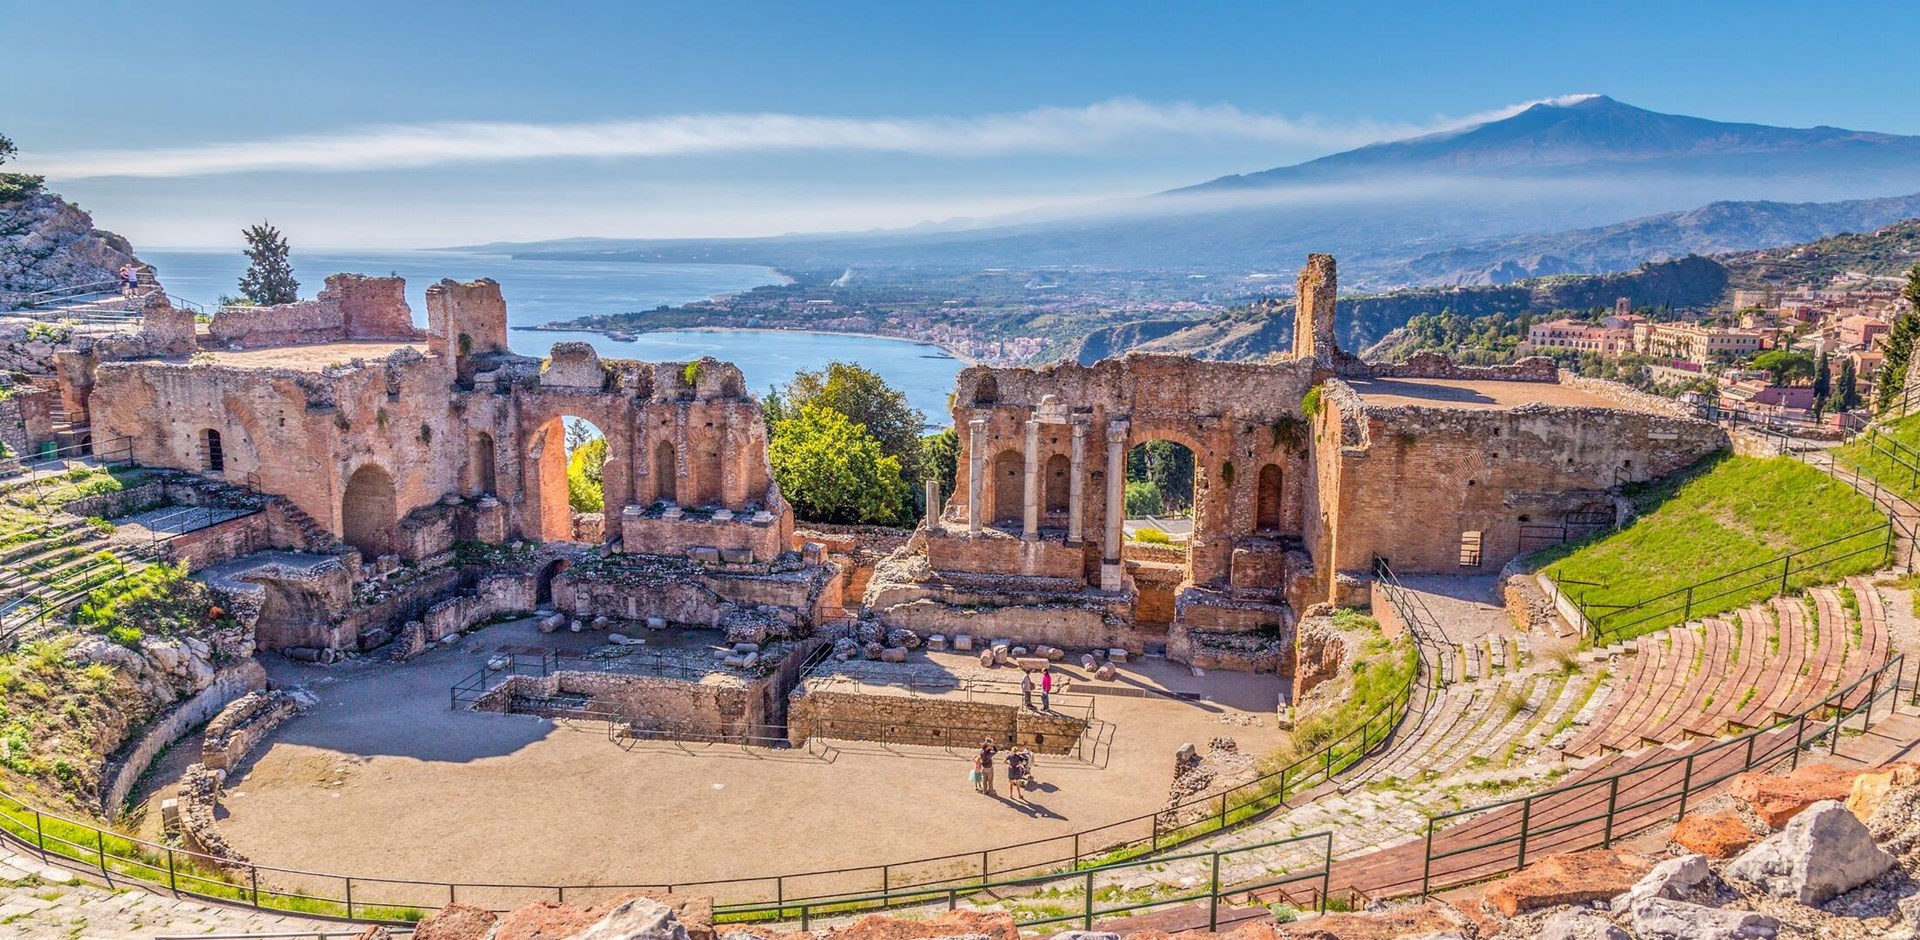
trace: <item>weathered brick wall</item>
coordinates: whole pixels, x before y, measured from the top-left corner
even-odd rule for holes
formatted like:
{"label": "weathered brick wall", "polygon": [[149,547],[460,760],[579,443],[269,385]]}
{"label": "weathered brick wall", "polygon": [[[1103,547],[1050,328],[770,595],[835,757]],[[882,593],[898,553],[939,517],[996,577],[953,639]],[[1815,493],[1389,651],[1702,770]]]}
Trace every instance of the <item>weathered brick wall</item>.
{"label": "weathered brick wall", "polygon": [[1433,351],[1419,351],[1401,363],[1367,362],[1364,366],[1364,374],[1381,378],[1411,378],[1548,382],[1562,381],[1562,377],[1554,361],[1548,357],[1530,356],[1509,364],[1486,366],[1466,366],[1457,364],[1447,356]]}
{"label": "weathered brick wall", "polygon": [[470,595],[463,593],[432,604],[419,618],[423,625],[422,639],[427,643],[437,642],[447,636],[465,631],[481,623],[505,615],[530,613],[535,607],[536,578],[533,574],[506,573],[486,576],[479,579]]}
{"label": "weathered brick wall", "polygon": [[273,541],[270,523],[265,512],[257,512],[220,522],[210,526],[177,535],[166,542],[164,548],[167,558],[172,561],[184,561],[190,570],[197,571],[225,563],[272,546]]}
{"label": "weathered brick wall", "polygon": [[929,746],[975,747],[988,738],[1002,749],[1018,744],[1046,754],[1069,754],[1085,729],[1085,721],[1062,714],[1027,711],[1016,706],[945,699],[819,691],[801,687],[790,696],[787,720],[789,740],[797,745],[811,738],[872,741]]}
{"label": "weathered brick wall", "polygon": [[297,710],[297,703],[287,692],[256,690],[230,702],[208,725],[202,739],[201,763],[210,769],[230,772],[245,760],[255,746]]}
{"label": "weathered brick wall", "polygon": [[[1343,445],[1337,456],[1337,490],[1320,495],[1334,537],[1331,562],[1339,571],[1365,574],[1376,556],[1388,558],[1396,570],[1411,573],[1493,572],[1519,552],[1523,524],[1557,524],[1569,511],[1611,506],[1607,491],[1620,482],[1649,479],[1675,472],[1726,446],[1725,432],[1703,421],[1608,408],[1526,405],[1511,409],[1468,410],[1419,407],[1371,407],[1364,409],[1365,430],[1359,446]],[[1482,532],[1479,569],[1461,568],[1462,534],[1471,531]]]}
{"label": "weathered brick wall", "polygon": [[560,695],[586,695],[588,709],[615,715],[639,728],[667,735],[742,737],[762,734],[765,730],[764,697],[751,685],[716,675],[702,681],[613,673],[560,671],[544,677],[511,676],[474,705],[477,710],[508,711],[514,697],[541,700]]}
{"label": "weathered brick wall", "polygon": [[250,348],[332,342],[354,339],[410,339],[418,337],[404,293],[404,280],[396,277],[374,277],[338,273],[327,278],[326,285],[313,300],[271,306],[226,308],[214,315],[208,332],[215,345]]}
{"label": "weathered brick wall", "polygon": [[[695,548],[718,549],[726,558],[746,563],[768,563],[786,551],[790,538],[778,517],[762,522],[754,522],[749,514],[722,521],[691,516],[675,519],[664,518],[642,506],[629,506],[620,514],[621,551],[638,554],[685,555]],[[736,558],[734,553],[745,553]]]}

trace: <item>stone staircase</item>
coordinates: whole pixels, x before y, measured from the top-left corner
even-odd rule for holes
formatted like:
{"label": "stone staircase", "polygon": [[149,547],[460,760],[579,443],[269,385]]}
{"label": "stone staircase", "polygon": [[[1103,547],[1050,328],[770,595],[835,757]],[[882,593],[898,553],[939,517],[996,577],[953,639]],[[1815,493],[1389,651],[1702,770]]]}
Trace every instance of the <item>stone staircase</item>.
{"label": "stone staircase", "polygon": [[316,520],[286,497],[275,495],[270,500],[279,510],[301,533],[302,549],[319,554],[336,554],[347,550],[347,546]]}

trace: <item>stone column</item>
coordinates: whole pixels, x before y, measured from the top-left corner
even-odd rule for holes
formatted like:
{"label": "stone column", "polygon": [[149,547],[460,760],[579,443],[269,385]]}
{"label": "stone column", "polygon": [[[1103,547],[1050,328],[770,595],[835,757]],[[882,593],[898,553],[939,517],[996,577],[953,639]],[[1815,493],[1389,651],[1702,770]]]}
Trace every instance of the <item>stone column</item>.
{"label": "stone column", "polygon": [[1106,530],[1101,577],[1101,590],[1120,591],[1124,583],[1121,562],[1123,547],[1124,498],[1126,463],[1126,445],[1128,422],[1124,420],[1110,421],[1107,430],[1107,480]]}
{"label": "stone column", "polygon": [[1037,540],[1040,511],[1040,488],[1039,433],[1041,424],[1039,420],[1030,418],[1026,424],[1025,458],[1024,465],[1023,539],[1030,541]]}
{"label": "stone column", "polygon": [[924,519],[926,527],[931,528],[938,524],[941,514],[939,480],[929,478],[924,481],[925,501]]}
{"label": "stone column", "polygon": [[986,460],[986,437],[987,421],[983,419],[973,419],[969,423],[968,446],[969,450],[968,517],[969,534],[975,536],[980,534],[983,522],[983,511],[984,479]]}
{"label": "stone column", "polygon": [[1082,519],[1084,507],[1083,477],[1084,469],[1084,444],[1086,425],[1077,423],[1071,425],[1071,440],[1069,482],[1068,525],[1067,542],[1072,545],[1079,545],[1083,542]]}

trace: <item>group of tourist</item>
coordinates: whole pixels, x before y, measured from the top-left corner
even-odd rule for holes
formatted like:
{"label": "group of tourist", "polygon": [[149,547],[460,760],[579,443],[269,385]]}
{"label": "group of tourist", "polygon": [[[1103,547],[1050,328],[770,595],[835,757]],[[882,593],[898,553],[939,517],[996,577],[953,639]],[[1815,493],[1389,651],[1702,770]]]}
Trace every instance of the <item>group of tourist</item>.
{"label": "group of tourist", "polygon": [[1039,671],[1039,678],[1036,684],[1034,671],[1029,670],[1024,672],[1021,684],[1023,699],[1023,706],[1028,709],[1033,709],[1034,705],[1033,697],[1037,687],[1040,694],[1040,711],[1050,711],[1050,697],[1055,688],[1053,675],[1049,667],[1042,667]]}
{"label": "group of tourist", "polygon": [[[1008,782],[1013,798],[1024,802],[1026,790],[1032,781],[1033,753],[1025,747],[1014,747],[1005,754]],[[970,777],[977,792],[995,795],[995,763],[999,750],[990,738],[983,743],[973,762]]]}

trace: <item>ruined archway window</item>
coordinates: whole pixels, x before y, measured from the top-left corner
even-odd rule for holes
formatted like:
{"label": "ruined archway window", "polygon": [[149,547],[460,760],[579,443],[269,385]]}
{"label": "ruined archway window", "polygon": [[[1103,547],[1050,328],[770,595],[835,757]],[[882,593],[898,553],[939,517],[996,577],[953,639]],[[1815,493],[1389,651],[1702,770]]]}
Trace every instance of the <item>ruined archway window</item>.
{"label": "ruined archway window", "polygon": [[1024,482],[1025,465],[1024,456],[1018,449],[1007,449],[994,458],[991,471],[993,519],[996,524],[1020,524],[1024,515]]}
{"label": "ruined archway window", "polygon": [[1069,509],[1070,485],[1070,461],[1067,456],[1057,454],[1048,458],[1044,473],[1044,500],[1043,505],[1047,514],[1066,514]]}
{"label": "ruined archway window", "polygon": [[218,430],[208,429],[203,432],[203,448],[205,469],[211,472],[224,472],[224,449],[221,435]]}
{"label": "ruined archway window", "polygon": [[1260,471],[1257,490],[1256,528],[1262,530],[1279,530],[1283,525],[1282,475],[1279,467],[1274,464],[1265,464]]}
{"label": "ruined archway window", "polygon": [[1165,440],[1150,440],[1132,447],[1128,455],[1125,494],[1126,513],[1129,518],[1152,517],[1188,517],[1192,512],[1196,479],[1194,453],[1185,445]]}
{"label": "ruined archway window", "polygon": [[677,503],[677,487],[678,465],[676,452],[673,443],[662,440],[655,449],[653,464],[653,474],[656,490],[656,497],[660,502]]}
{"label": "ruined archway window", "polygon": [[528,535],[546,541],[569,541],[578,539],[577,516],[603,512],[605,468],[609,451],[609,442],[593,422],[568,414],[546,420],[532,436],[523,478],[531,497],[532,510],[523,527]]}
{"label": "ruined archway window", "polygon": [[343,540],[369,558],[397,551],[396,534],[398,519],[394,484],[389,473],[376,463],[360,467],[349,479],[342,500]]}
{"label": "ruined archway window", "polygon": [[997,403],[999,398],[997,379],[990,374],[981,378],[974,388],[973,403],[977,405],[989,405]]}

